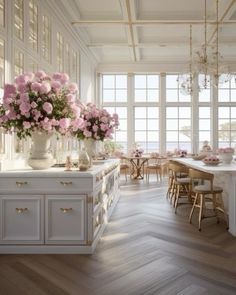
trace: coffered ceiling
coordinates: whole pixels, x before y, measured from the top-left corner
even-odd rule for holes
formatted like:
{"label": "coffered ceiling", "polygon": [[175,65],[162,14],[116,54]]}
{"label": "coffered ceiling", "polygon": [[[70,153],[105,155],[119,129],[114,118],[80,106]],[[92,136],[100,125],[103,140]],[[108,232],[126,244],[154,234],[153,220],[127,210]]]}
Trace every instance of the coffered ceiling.
{"label": "coffered ceiling", "polygon": [[[204,42],[204,0],[58,0],[61,8],[66,15],[73,26],[78,32],[91,52],[96,58],[99,63],[103,63],[132,62],[136,63],[155,62],[186,62],[189,58],[189,53],[190,41],[189,36],[190,24],[192,24],[193,30],[193,46],[196,51]],[[225,60],[236,62],[236,0],[219,0],[220,37],[220,53],[223,55]],[[216,25],[215,23],[216,17],[216,0],[207,0],[207,40],[213,43]]]}

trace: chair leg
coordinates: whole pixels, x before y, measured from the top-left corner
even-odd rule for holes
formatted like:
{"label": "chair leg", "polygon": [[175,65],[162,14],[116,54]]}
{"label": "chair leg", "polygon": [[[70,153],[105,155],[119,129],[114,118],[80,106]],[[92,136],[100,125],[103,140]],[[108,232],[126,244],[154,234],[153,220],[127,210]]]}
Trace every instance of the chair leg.
{"label": "chair leg", "polygon": [[192,206],[189,218],[189,222],[191,225],[192,221],[192,218],[196,205],[198,197],[198,194],[196,194],[195,197],[194,202]]}
{"label": "chair leg", "polygon": [[178,201],[180,193],[180,187],[178,184],[177,189],[177,191],[174,205],[175,210],[175,214],[177,211]]}
{"label": "chair leg", "polygon": [[200,206],[199,215],[198,222],[199,220],[199,225],[198,228],[200,232],[201,230],[201,223],[203,212],[203,205],[204,201],[203,203],[204,197],[201,193],[200,198]]}

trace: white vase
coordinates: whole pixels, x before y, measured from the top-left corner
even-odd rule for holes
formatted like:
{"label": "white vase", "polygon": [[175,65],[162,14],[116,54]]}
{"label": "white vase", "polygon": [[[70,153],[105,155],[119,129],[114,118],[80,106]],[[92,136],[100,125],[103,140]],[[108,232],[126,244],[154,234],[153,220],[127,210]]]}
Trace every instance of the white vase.
{"label": "white vase", "polygon": [[223,163],[226,164],[230,164],[232,162],[233,158],[233,153],[221,153],[220,155],[220,159],[221,158]]}
{"label": "white vase", "polygon": [[31,135],[32,140],[32,144],[30,154],[28,161],[28,165],[34,169],[37,170],[47,169],[53,165],[54,164],[54,160],[50,147],[52,134],[48,134],[44,132],[36,131]]}

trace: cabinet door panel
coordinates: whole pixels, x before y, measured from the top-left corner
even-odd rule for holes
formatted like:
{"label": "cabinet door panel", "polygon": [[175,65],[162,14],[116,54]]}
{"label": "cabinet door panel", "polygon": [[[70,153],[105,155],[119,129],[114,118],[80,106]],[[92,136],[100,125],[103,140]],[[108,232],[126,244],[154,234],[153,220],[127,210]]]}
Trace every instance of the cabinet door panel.
{"label": "cabinet door panel", "polygon": [[31,243],[35,244],[39,244],[43,243],[43,200],[42,196],[19,196],[10,195],[6,196],[0,196],[0,210],[1,214],[0,223],[1,232],[0,243],[5,244],[27,244]]}
{"label": "cabinet door panel", "polygon": [[86,242],[87,225],[86,220],[87,220],[86,205],[86,195],[82,195],[72,196],[68,195],[56,196],[46,196],[46,243],[50,243],[71,244],[85,244]]}

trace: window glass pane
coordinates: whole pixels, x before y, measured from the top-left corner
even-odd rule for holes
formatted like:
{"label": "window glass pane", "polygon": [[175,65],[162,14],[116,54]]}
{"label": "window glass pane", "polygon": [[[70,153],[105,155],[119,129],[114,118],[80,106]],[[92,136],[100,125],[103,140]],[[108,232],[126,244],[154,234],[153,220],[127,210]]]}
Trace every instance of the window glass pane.
{"label": "window glass pane", "polygon": [[210,130],[211,129],[210,126],[210,120],[208,119],[200,119],[199,122],[199,130]]}
{"label": "window glass pane", "polygon": [[166,98],[167,102],[177,102],[178,100],[178,90],[174,90],[168,89],[166,91]]}
{"label": "window glass pane", "polygon": [[116,101],[119,102],[126,102],[127,100],[127,90],[123,90],[120,89],[116,90]]}
{"label": "window glass pane", "polygon": [[159,120],[157,119],[149,119],[147,123],[148,123],[148,125],[147,129],[150,130],[159,130]]}
{"label": "window glass pane", "polygon": [[189,107],[179,107],[179,117],[182,118],[191,118],[191,108]]}
{"label": "window glass pane", "polygon": [[138,102],[145,102],[146,100],[146,90],[135,90],[135,101]]}
{"label": "window glass pane", "polygon": [[144,131],[136,131],[135,134],[135,142],[146,142],[146,132]]}
{"label": "window glass pane", "polygon": [[150,118],[159,118],[159,108],[157,107],[147,107],[147,117]]}
{"label": "window glass pane", "polygon": [[169,130],[178,130],[178,120],[176,120],[170,119],[166,121],[166,129]]}
{"label": "window glass pane", "polygon": [[0,26],[4,27],[5,17],[5,2],[4,0],[0,0]]}
{"label": "window glass pane", "polygon": [[178,84],[177,79],[178,81],[178,75],[166,75],[166,88],[178,88]]}
{"label": "window glass pane", "polygon": [[127,75],[116,75],[116,88],[126,89],[127,87]]}
{"label": "window glass pane", "polygon": [[178,108],[176,107],[167,107],[166,110],[166,117],[169,118],[178,118]]}
{"label": "window glass pane", "polygon": [[221,118],[230,118],[230,108],[228,107],[219,107],[218,112],[218,117]]}
{"label": "window glass pane", "polygon": [[229,93],[230,95],[229,89],[219,89],[218,94],[219,96],[218,97],[220,102],[226,102],[230,101],[230,97]]}
{"label": "window glass pane", "polygon": [[146,108],[144,107],[135,107],[135,118],[146,118]]}
{"label": "window glass pane", "polygon": [[56,53],[56,59],[57,71],[59,72],[63,72],[64,65],[63,61],[64,49],[64,41],[63,37],[61,33],[57,32],[56,38],[57,36]]}
{"label": "window glass pane", "polygon": [[29,44],[32,49],[37,51],[38,47],[38,8],[36,4],[33,0],[29,0]]}
{"label": "window glass pane", "polygon": [[4,40],[0,38],[0,98],[2,98],[2,94],[5,80],[5,45]]}
{"label": "window glass pane", "polygon": [[14,54],[14,75],[16,76],[22,74],[24,69],[24,56],[22,52],[17,49],[15,49]]}
{"label": "window glass pane", "polygon": [[103,88],[113,88],[111,89],[115,88],[115,76],[113,75],[103,75]]}
{"label": "window glass pane", "polygon": [[135,80],[135,88],[146,88],[146,75],[136,75],[134,76]]}
{"label": "window glass pane", "polygon": [[146,120],[139,119],[135,119],[135,130],[146,130]]}
{"label": "window glass pane", "polygon": [[115,91],[113,90],[108,90],[104,89],[103,92],[103,101],[106,102],[114,102],[115,100]]}
{"label": "window glass pane", "polygon": [[210,107],[199,107],[199,118],[210,118]]}
{"label": "window glass pane", "polygon": [[24,12],[24,4],[23,0],[14,0],[14,35],[18,38],[22,40],[23,40],[23,34],[24,26],[23,28]]}
{"label": "window glass pane", "polygon": [[159,99],[159,90],[157,90],[149,89],[147,92],[147,100],[150,102],[157,102]]}
{"label": "window glass pane", "polygon": [[115,112],[114,109],[111,113],[117,112],[116,113],[118,114],[119,118],[127,118],[127,108],[125,107],[116,107]]}
{"label": "window glass pane", "polygon": [[147,88],[149,88],[158,89],[159,87],[159,76],[157,75],[148,75],[147,78]]}
{"label": "window glass pane", "polygon": [[43,15],[42,18],[42,54],[45,60],[49,62],[51,61],[51,24],[48,17]]}

